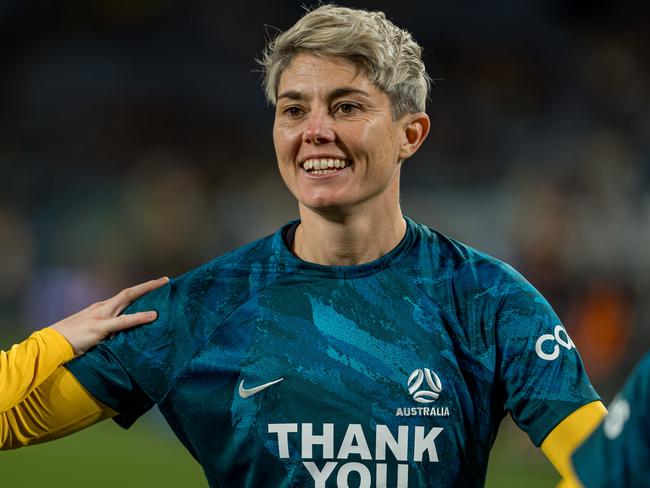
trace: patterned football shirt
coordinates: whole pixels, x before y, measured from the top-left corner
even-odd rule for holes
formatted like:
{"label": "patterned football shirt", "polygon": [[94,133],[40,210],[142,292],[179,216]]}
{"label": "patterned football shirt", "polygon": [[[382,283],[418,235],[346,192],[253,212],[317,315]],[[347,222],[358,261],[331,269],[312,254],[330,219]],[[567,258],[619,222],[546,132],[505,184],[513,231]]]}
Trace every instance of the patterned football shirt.
{"label": "patterned football shirt", "polygon": [[547,301],[510,266],[406,218],[407,232],[397,247],[374,262],[351,266],[325,266],[303,261],[292,253],[286,237],[298,222],[290,222],[274,234],[222,256],[174,280],[137,301],[127,312],[153,309],[159,312],[157,321],[115,336],[67,365],[71,371],[96,398],[121,414],[114,420],[126,428],[156,403],[178,438],[202,466],[211,487],[471,487],[484,485],[489,452],[502,419],[507,411],[538,446],[553,427],[574,410],[599,398],[589,383],[577,351]]}

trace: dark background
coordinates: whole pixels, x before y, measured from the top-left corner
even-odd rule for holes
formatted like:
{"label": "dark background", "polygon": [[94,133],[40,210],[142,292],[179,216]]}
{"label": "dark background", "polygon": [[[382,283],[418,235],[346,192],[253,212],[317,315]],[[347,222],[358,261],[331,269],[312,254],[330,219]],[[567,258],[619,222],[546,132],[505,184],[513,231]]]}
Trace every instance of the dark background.
{"label": "dark background", "polygon": [[[256,62],[269,35],[289,27],[303,13],[300,2],[239,2],[148,0],[43,1],[2,0],[0,7],[0,331],[3,347],[131,283],[161,275],[176,275],[241,244],[266,235],[297,214],[297,207],[278,175],[271,139],[273,109],[265,103]],[[424,48],[426,68],[436,81],[427,110],[433,122],[430,137],[419,153],[403,166],[403,213],[512,264],[540,289],[559,313],[606,403],[650,343],[650,95],[650,26],[647,2],[505,0],[492,2],[466,1],[343,2],[339,4],[382,10],[398,25],[409,29]]]}

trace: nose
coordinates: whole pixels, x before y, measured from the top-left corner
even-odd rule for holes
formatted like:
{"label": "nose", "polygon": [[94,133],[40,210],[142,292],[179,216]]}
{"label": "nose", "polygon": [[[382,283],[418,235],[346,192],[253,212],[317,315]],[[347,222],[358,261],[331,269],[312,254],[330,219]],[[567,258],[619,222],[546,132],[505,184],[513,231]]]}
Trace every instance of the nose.
{"label": "nose", "polygon": [[334,141],[335,135],[332,118],[328,112],[324,110],[314,110],[308,114],[303,134],[303,142],[311,144],[326,144]]}

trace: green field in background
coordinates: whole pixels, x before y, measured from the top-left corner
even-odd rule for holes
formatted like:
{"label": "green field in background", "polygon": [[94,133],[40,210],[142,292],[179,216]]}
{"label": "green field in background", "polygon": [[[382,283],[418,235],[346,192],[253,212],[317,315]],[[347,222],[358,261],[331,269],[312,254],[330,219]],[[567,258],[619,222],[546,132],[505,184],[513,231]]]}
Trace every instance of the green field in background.
{"label": "green field in background", "polygon": [[[208,487],[201,469],[175,438],[157,414],[148,414],[126,432],[111,421],[104,422],[91,428],[55,442],[13,451],[0,452],[0,473],[2,486],[17,488],[137,488]],[[528,438],[514,427],[508,419],[503,425],[491,457],[487,486],[491,488],[541,488],[554,487],[558,478],[553,469],[540,451],[534,448]]]}

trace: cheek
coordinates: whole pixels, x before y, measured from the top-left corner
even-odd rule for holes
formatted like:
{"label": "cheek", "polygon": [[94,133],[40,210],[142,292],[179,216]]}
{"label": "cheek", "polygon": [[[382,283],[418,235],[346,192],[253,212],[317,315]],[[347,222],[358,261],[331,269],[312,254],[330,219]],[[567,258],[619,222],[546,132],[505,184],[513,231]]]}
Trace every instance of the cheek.
{"label": "cheek", "polygon": [[399,145],[397,141],[396,133],[383,125],[376,125],[371,127],[365,127],[362,131],[358,132],[355,140],[363,142],[356,148],[364,153],[370,167],[375,167],[375,170],[386,167],[385,170],[390,170],[391,161],[396,162],[399,151]]}
{"label": "cheek", "polygon": [[374,121],[364,124],[359,125],[356,132],[356,136],[357,140],[362,141],[366,144],[369,151],[384,150],[394,144],[396,133],[390,124],[382,120],[374,120]]}
{"label": "cheek", "polygon": [[273,141],[275,150],[277,166],[281,177],[286,186],[292,191],[295,177],[295,173],[293,170],[293,162],[296,156],[296,151],[292,150],[292,144],[290,140],[288,140],[284,130],[275,126],[273,127]]}
{"label": "cheek", "polygon": [[288,127],[276,124],[273,128],[273,138],[275,149],[279,162],[282,162],[288,158],[291,158],[296,155],[294,154],[299,148],[300,142],[301,140],[299,132],[294,129],[288,128]]}
{"label": "cheek", "polygon": [[277,155],[279,156],[281,152],[282,144],[282,140],[281,136],[280,138],[279,129],[276,122],[273,127],[272,134],[274,146]]}

